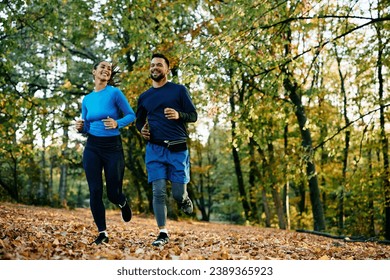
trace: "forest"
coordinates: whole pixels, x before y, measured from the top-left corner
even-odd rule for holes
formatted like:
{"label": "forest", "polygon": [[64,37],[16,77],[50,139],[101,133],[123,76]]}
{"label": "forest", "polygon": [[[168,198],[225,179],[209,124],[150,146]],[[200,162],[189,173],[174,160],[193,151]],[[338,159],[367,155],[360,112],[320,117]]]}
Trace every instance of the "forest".
{"label": "forest", "polygon": [[[95,61],[105,59],[117,64],[121,72],[119,88],[124,92],[134,110],[140,94],[151,86],[148,70],[151,56],[155,52],[164,53],[171,61],[170,81],[186,85],[199,114],[197,123],[190,124],[191,181],[188,188],[196,210],[192,218],[204,222],[218,222],[292,230],[304,229],[341,236],[345,235],[390,241],[390,182],[389,149],[390,113],[389,76],[390,0],[298,0],[193,0],[150,0],[3,0],[0,4],[0,201],[68,209],[88,207],[89,192],[81,162],[85,137],[75,131],[75,122],[80,116],[82,98],[93,90],[92,66]],[[126,168],[124,189],[136,214],[152,213],[152,189],[148,183],[144,161],[145,142],[133,124],[121,130],[125,150]],[[169,217],[174,220],[180,215],[170,197]]]}

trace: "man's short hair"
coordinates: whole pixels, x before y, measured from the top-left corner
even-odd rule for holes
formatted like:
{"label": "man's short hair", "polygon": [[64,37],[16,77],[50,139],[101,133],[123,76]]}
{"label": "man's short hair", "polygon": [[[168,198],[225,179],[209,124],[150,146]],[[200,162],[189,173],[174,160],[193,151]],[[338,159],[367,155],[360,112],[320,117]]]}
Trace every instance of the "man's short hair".
{"label": "man's short hair", "polygon": [[152,59],[155,58],[160,58],[164,59],[164,60],[166,63],[169,69],[169,61],[167,57],[160,53],[156,53],[152,55]]}

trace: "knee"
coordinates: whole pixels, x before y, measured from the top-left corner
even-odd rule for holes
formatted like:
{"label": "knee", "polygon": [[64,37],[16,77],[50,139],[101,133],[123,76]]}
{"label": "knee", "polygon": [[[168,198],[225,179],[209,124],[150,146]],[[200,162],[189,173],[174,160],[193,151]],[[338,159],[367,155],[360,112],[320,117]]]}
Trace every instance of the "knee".
{"label": "knee", "polygon": [[107,198],[111,203],[118,204],[118,200],[116,195],[115,197],[112,193],[107,193]]}
{"label": "knee", "polygon": [[185,197],[184,193],[180,192],[181,193],[177,192],[172,192],[172,196],[177,202],[181,202],[183,201]]}
{"label": "knee", "polygon": [[173,183],[172,186],[172,195],[174,199],[178,202],[183,202],[187,195],[186,189],[186,185],[184,184]]}
{"label": "knee", "polygon": [[102,199],[102,190],[98,188],[90,188],[90,199]]}
{"label": "knee", "polygon": [[157,180],[153,182],[153,198],[156,200],[160,201],[165,200],[166,194],[166,181],[164,180]]}

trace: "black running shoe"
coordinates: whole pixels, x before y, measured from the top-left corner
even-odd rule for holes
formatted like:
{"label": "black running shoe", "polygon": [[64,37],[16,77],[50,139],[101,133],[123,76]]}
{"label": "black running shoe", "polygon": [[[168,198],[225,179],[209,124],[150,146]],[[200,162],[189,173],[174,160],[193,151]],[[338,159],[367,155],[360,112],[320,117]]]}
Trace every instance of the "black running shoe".
{"label": "black running shoe", "polygon": [[160,232],[158,237],[157,238],[152,244],[154,246],[158,246],[156,247],[162,246],[168,243],[169,242],[169,238],[167,233],[161,232]]}
{"label": "black running shoe", "polygon": [[129,222],[131,220],[132,216],[132,212],[130,207],[127,201],[126,200],[123,206],[119,204],[120,210],[121,208],[122,217],[125,222]]}
{"label": "black running shoe", "polygon": [[188,195],[184,202],[179,205],[181,210],[185,213],[185,214],[190,215],[193,213],[193,204],[190,198],[189,199]]}
{"label": "black running shoe", "polygon": [[95,241],[93,241],[90,245],[94,244],[98,245],[102,243],[108,243],[109,241],[109,239],[103,231],[102,233],[100,233],[98,237],[97,237]]}

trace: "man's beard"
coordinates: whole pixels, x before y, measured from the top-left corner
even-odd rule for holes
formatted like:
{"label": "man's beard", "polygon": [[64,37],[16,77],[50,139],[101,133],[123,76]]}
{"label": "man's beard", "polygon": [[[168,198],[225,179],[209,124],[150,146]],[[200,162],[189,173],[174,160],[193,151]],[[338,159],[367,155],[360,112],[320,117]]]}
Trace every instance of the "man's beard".
{"label": "man's beard", "polygon": [[159,82],[165,77],[164,74],[160,73],[158,76],[154,76],[153,74],[150,75],[151,79],[157,82]]}

